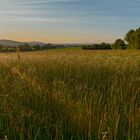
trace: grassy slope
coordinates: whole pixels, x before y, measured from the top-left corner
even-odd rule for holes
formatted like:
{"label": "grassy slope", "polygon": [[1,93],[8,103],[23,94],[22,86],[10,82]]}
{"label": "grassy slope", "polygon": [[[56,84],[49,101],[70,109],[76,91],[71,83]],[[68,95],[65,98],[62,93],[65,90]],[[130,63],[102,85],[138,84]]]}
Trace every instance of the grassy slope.
{"label": "grassy slope", "polygon": [[53,140],[51,139],[60,140],[102,140],[108,138],[108,140],[117,140],[121,139],[126,140],[136,140],[140,139],[140,87],[139,89],[140,81],[140,52],[132,51],[83,51],[78,50],[72,51],[55,50],[53,51],[37,52],[25,53],[21,53],[20,56],[16,54],[0,54],[0,138],[6,136],[11,140]]}

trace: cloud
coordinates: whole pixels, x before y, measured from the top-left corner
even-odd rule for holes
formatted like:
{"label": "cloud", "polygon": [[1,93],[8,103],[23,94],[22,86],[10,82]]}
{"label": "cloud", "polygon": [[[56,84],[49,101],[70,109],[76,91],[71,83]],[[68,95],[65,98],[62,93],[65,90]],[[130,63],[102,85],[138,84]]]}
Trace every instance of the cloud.
{"label": "cloud", "polygon": [[114,35],[119,32],[122,34],[132,27],[138,26],[140,21],[140,0],[84,0],[0,0],[0,20],[1,18],[0,25],[3,31],[12,28],[15,30],[25,29],[32,30],[36,30],[36,29],[45,31],[50,30],[53,32],[58,29],[61,30],[65,30],[66,33],[69,30],[73,30],[78,31],[80,30],[84,32],[89,32],[92,36],[94,33],[101,32],[104,34],[109,31],[111,37],[113,33]]}

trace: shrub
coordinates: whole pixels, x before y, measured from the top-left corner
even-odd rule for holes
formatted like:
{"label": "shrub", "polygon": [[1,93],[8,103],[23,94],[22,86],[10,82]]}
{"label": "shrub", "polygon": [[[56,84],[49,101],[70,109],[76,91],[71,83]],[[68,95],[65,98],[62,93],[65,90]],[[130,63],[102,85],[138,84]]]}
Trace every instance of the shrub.
{"label": "shrub", "polygon": [[112,48],[111,49],[111,44],[106,43],[102,43],[100,44],[96,44],[84,46],[82,48],[85,50],[111,50]]}
{"label": "shrub", "polygon": [[118,38],[112,46],[113,49],[126,49],[127,46],[126,45],[124,41],[125,40],[119,39]]}

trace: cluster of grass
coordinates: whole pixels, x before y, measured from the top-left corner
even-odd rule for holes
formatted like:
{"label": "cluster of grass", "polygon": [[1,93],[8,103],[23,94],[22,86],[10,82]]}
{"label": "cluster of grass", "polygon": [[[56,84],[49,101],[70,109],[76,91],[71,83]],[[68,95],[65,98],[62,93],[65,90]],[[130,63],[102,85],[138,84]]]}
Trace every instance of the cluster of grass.
{"label": "cluster of grass", "polygon": [[17,56],[17,54],[1,54],[0,59],[0,138],[11,140],[108,140],[140,140],[140,60],[140,52],[130,51],[82,51],[78,50],[76,51],[51,51],[45,52],[23,53]]}

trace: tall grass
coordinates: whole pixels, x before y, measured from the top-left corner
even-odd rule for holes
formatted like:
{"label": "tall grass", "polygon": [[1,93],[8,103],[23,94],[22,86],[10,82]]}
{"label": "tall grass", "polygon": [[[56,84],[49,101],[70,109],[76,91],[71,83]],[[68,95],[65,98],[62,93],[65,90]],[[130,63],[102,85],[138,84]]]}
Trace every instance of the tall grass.
{"label": "tall grass", "polygon": [[12,140],[139,140],[140,138],[140,52],[130,51],[65,51],[54,51],[30,53],[12,54],[1,54],[0,57],[0,138]]}

